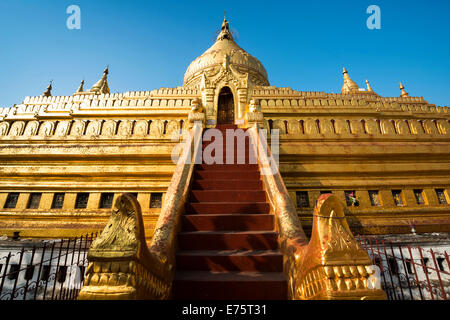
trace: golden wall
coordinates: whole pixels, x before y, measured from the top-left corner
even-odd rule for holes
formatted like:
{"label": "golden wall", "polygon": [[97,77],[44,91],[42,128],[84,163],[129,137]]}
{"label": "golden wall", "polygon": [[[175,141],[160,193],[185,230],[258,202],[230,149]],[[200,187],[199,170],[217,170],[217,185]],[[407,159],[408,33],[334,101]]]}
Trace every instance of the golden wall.
{"label": "golden wall", "polygon": [[[203,92],[195,89],[171,88],[150,91],[95,95],[79,95],[59,97],[27,97],[24,102],[11,108],[0,109],[0,235],[20,231],[22,237],[58,238],[102,230],[110,214],[110,208],[100,208],[102,193],[113,193],[116,198],[120,192],[137,193],[143,212],[147,234],[150,238],[159,213],[159,208],[149,208],[152,194],[165,193],[175,167],[171,159],[171,150],[179,141],[171,139],[173,132],[183,128],[193,100],[202,97]],[[450,166],[450,115],[448,107],[437,107],[418,97],[385,98],[375,95],[349,95],[294,91],[288,88],[256,87],[247,97],[257,100],[265,119],[265,128],[280,129],[280,172],[295,204],[299,192],[307,192],[309,203],[306,207],[298,206],[298,213],[306,232],[310,229],[314,204],[321,191],[331,191],[346,205],[345,191],[355,191],[358,206],[346,206],[346,215],[353,231],[368,233],[388,233],[409,232],[414,223],[418,232],[450,231],[450,206],[440,202],[436,190],[443,191],[444,200],[449,204]],[[76,193],[90,193],[86,208],[75,209]],[[52,208],[54,193],[65,193],[63,208]],[[31,193],[42,193],[38,208],[29,208]],[[20,193],[14,208],[4,208],[9,194]],[[378,191],[379,205],[372,205],[368,191]],[[392,191],[400,190],[401,206],[394,203]],[[423,204],[418,204],[413,190],[422,190]]]}

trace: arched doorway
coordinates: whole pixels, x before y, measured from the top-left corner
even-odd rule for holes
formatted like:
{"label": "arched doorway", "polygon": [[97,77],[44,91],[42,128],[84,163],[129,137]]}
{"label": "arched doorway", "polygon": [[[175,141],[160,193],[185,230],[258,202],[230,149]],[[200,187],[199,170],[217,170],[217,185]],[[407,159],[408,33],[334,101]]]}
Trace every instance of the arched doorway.
{"label": "arched doorway", "polygon": [[233,95],[229,87],[223,87],[219,93],[218,102],[218,107],[217,124],[234,124],[234,102]]}

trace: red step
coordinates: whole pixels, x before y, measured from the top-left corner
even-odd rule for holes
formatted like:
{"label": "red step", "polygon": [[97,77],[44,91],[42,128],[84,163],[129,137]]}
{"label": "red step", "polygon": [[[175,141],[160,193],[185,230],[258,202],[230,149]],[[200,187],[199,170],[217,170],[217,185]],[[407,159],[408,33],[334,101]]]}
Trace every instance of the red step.
{"label": "red step", "polygon": [[193,271],[197,270],[202,271],[249,271],[272,272],[283,272],[283,255],[276,250],[267,250],[259,251],[253,250],[249,251],[231,250],[218,251],[202,250],[193,250],[191,251],[179,251],[176,255],[176,262],[177,268],[186,271]]}
{"label": "red step", "polygon": [[213,214],[203,215],[198,214],[194,215],[186,215],[182,216],[182,231],[233,231],[272,231],[274,228],[274,216],[270,214],[231,214],[219,215]]}
{"label": "red step", "polygon": [[180,232],[178,235],[178,245],[180,250],[227,250],[231,249],[238,250],[272,250],[277,249],[277,233],[272,231],[242,231],[238,232],[230,231],[194,231],[192,232]]}
{"label": "red step", "polygon": [[270,205],[266,202],[242,202],[238,203],[230,202],[203,202],[199,203],[186,203],[185,213],[188,214],[236,214],[240,213],[245,214],[268,214],[270,211]]}
{"label": "red step", "polygon": [[[238,146],[236,138],[232,148],[230,144],[222,146],[223,160],[226,160],[226,154],[232,151],[234,155],[234,164],[206,164],[196,165],[192,184],[185,208],[185,213],[181,218],[181,230],[178,234],[178,251],[175,256],[177,269],[173,285],[173,299],[225,299],[229,300],[256,299],[287,299],[287,282],[283,272],[283,256],[278,250],[278,235],[275,231],[275,223],[274,216],[270,214],[270,206],[267,200],[261,179],[259,168],[253,156],[252,149],[248,148],[248,138],[245,147]],[[245,164],[239,164],[237,154],[244,152]],[[219,126],[224,134],[227,128],[236,129],[235,125]],[[202,146],[204,150],[211,143],[204,141]]]}
{"label": "red step", "polygon": [[217,190],[213,191],[209,190],[195,190],[190,192],[189,199],[190,203],[196,203],[203,202],[201,203],[220,202],[262,202],[266,201],[266,196],[264,191],[229,191]]}
{"label": "red step", "polygon": [[236,164],[238,163],[229,164],[223,163],[225,164],[202,164],[196,165],[195,170],[204,171],[254,171],[259,173],[259,168],[257,164]]}
{"label": "red step", "polygon": [[207,170],[205,171],[195,171],[194,175],[194,179],[199,179],[220,180],[233,179],[238,180],[236,179],[250,180],[254,179],[255,180],[260,180],[260,172],[256,171],[243,171],[245,172],[239,171],[224,170],[220,171],[219,170],[211,171]]}
{"label": "red step", "polygon": [[230,179],[225,180],[194,180],[192,186],[192,190],[263,190],[263,185],[261,180],[250,180],[238,179],[234,180]]}
{"label": "red step", "polygon": [[283,273],[277,272],[222,272],[200,271],[186,271],[176,273],[173,285],[173,293],[174,299],[185,300],[208,300],[212,299],[223,300],[283,300],[287,299],[287,282]]}

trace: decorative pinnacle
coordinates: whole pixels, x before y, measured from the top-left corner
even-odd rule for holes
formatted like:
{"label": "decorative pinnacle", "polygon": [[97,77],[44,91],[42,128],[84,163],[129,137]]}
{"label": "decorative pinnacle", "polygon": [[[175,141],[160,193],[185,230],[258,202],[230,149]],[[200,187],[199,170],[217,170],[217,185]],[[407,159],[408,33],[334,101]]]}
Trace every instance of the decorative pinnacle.
{"label": "decorative pinnacle", "polygon": [[216,40],[218,41],[221,40],[225,39],[229,40],[233,40],[233,38],[229,29],[229,25],[225,15],[221,28],[221,30]]}
{"label": "decorative pinnacle", "polygon": [[401,93],[401,95],[399,96],[404,97],[408,97],[409,95],[405,90],[405,88],[401,82],[399,81]]}
{"label": "decorative pinnacle", "polygon": [[42,95],[43,96],[47,97],[51,96],[52,85],[52,81],[54,80],[50,80],[50,83],[46,90]]}

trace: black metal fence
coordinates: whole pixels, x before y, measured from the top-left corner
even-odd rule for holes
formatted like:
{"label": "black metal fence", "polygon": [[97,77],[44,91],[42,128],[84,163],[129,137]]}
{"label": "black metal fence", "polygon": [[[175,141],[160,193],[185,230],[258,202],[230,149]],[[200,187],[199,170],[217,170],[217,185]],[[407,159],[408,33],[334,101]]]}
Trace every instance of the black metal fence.
{"label": "black metal fence", "polygon": [[87,265],[87,253],[92,242],[96,238],[97,234],[92,233],[87,235],[71,239],[51,240],[38,244],[34,244],[28,248],[23,245],[19,251],[12,251],[3,254],[0,258],[0,300],[69,300],[76,299],[84,281],[85,272]]}
{"label": "black metal fence", "polygon": [[388,300],[446,300],[450,298],[450,269],[449,256],[445,250],[433,249],[424,249],[419,246],[404,245],[380,239],[375,236],[356,236],[362,246],[368,253],[373,263],[378,270],[382,288],[386,292]]}

